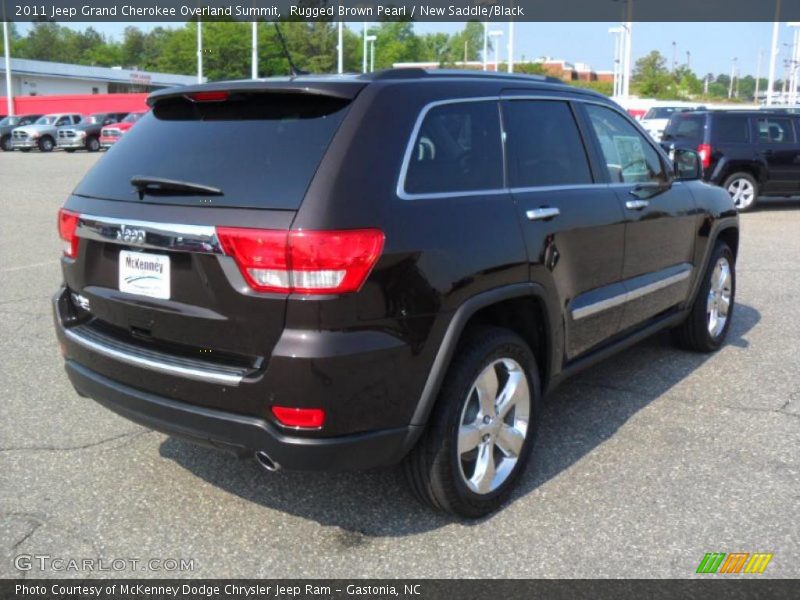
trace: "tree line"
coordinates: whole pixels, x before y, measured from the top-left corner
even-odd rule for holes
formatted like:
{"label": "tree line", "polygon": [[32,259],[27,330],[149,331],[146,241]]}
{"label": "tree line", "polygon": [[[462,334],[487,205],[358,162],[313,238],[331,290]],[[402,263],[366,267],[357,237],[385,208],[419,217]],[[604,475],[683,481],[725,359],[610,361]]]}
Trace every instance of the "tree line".
{"label": "tree line", "polygon": [[[196,71],[196,23],[189,22],[175,28],[157,27],[146,32],[135,26],[126,27],[120,40],[105,36],[92,27],[79,31],[52,22],[38,22],[23,35],[11,24],[12,57],[107,67],[116,66],[171,73],[192,74]],[[435,62],[446,67],[464,60],[480,60],[483,47],[483,24],[469,21],[459,32],[417,34],[411,21],[373,23],[369,33],[375,36],[375,69],[387,68],[398,62]],[[728,97],[730,76],[709,74],[700,79],[686,64],[669,71],[665,56],[654,50],[637,61],[632,77],[632,94],[663,99],[704,100],[724,99]],[[203,23],[204,75],[210,80],[246,78],[251,74],[251,23],[214,21]],[[315,73],[331,73],[337,70],[337,24],[329,21],[285,22],[279,24],[288,48],[298,68]],[[273,23],[260,23],[258,41],[259,77],[285,75],[290,71]],[[357,72],[362,70],[363,47],[361,33],[345,27],[343,33],[344,71]],[[755,78],[746,75],[737,81],[738,100],[752,102],[755,90]],[[541,63],[515,64],[517,72],[547,74]],[[572,82],[611,95],[613,84],[604,82]],[[766,89],[766,80],[761,81],[760,90]]]}

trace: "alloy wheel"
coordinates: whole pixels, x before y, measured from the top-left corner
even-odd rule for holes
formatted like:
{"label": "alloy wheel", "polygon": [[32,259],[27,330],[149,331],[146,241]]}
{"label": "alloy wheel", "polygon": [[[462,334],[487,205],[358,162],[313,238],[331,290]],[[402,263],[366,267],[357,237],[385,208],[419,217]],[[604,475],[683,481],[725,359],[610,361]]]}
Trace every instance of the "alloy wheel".
{"label": "alloy wheel", "polygon": [[745,210],[751,206],[755,199],[755,188],[751,181],[744,178],[739,178],[732,181],[729,185],[727,189],[733,200],[735,207],[740,210]]}
{"label": "alloy wheel", "polygon": [[509,358],[501,358],[488,365],[478,376],[469,393],[461,413],[458,432],[458,458],[460,473],[463,481],[474,493],[487,494],[498,489],[510,476],[519,459],[528,432],[531,409],[531,396],[527,378],[520,364]]}
{"label": "alloy wheel", "polygon": [[715,339],[721,335],[725,328],[730,310],[732,290],[732,275],[730,265],[726,257],[721,257],[717,262],[711,274],[711,279],[707,302],[707,324],[710,335]]}

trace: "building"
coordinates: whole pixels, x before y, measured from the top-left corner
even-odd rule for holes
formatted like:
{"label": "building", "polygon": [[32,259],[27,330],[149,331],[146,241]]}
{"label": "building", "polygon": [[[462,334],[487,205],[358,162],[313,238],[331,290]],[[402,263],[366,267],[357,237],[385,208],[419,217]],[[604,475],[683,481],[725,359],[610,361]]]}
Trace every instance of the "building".
{"label": "building", "polygon": [[[574,81],[613,81],[613,72],[609,71],[594,72],[587,63],[579,62],[573,63],[563,60],[558,60],[546,57],[533,60],[515,61],[515,70],[523,71],[525,65],[532,65],[537,64],[543,67],[545,74],[567,82]],[[442,67],[439,62],[406,62],[402,63],[393,63],[394,68],[412,68],[435,69]],[[459,61],[446,66],[461,69],[475,69],[480,70],[484,67],[482,61]],[[490,59],[487,63],[487,70],[495,71],[495,63]],[[499,66],[500,72],[505,71],[505,65],[501,62]],[[523,67],[522,69],[517,69],[517,65]]]}
{"label": "building", "polygon": [[[146,92],[161,88],[193,84],[197,81],[195,76],[151,72],[119,68],[96,67],[16,58],[10,59],[12,95],[16,97],[33,96],[107,94]],[[0,58],[0,96],[6,96],[5,61]]]}

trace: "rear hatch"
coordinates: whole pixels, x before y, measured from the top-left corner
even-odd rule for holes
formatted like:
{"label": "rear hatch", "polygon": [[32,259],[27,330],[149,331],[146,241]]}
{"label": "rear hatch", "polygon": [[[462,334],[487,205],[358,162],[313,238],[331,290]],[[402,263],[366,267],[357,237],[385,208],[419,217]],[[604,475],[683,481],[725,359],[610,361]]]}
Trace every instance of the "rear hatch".
{"label": "rear hatch", "polygon": [[[315,89],[298,85],[296,89],[277,87],[263,89],[199,87],[180,92],[163,93],[150,100],[154,109],[123,137],[81,182],[64,208],[76,216],[77,257],[63,261],[72,310],[78,315],[74,332],[102,345],[118,347],[122,353],[144,353],[158,361],[174,361],[200,371],[241,374],[245,381],[257,382],[283,329],[287,297],[285,293],[253,291],[235,260],[226,253],[219,227],[288,230],[319,165],[358,88],[343,86]],[[113,362],[92,355],[91,367],[115,379],[141,388],[163,390],[167,381],[171,397],[201,404],[216,404],[190,382],[154,373],[143,379],[141,370],[120,368]],[[243,404],[226,408],[249,412]]]}
{"label": "rear hatch", "polygon": [[696,150],[704,142],[705,134],[706,114],[702,113],[683,112],[672,116],[666,126],[661,141],[663,146],[667,149],[672,147],[684,149]]}

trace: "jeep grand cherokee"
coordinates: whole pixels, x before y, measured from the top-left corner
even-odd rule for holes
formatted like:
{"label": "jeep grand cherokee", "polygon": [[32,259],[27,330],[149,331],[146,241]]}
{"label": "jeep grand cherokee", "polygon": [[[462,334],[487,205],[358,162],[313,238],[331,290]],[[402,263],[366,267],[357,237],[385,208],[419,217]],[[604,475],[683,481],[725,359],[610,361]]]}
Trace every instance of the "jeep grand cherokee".
{"label": "jeep grand cherokee", "polygon": [[255,458],[268,469],[361,469],[403,462],[413,491],[431,507],[473,518],[496,509],[507,497],[531,455],[545,393],[570,374],[663,328],[673,328],[681,346],[706,353],[720,348],[731,324],[739,218],[726,191],[701,183],[697,153],[678,151],[675,166],[622,109],[605,97],[539,77],[409,69],[355,76],[290,78],[209,84],[154,92],[148,100],[152,109],[79,184],[59,214],[64,284],[54,299],[57,330],[70,380],[78,392],[141,424]]}

